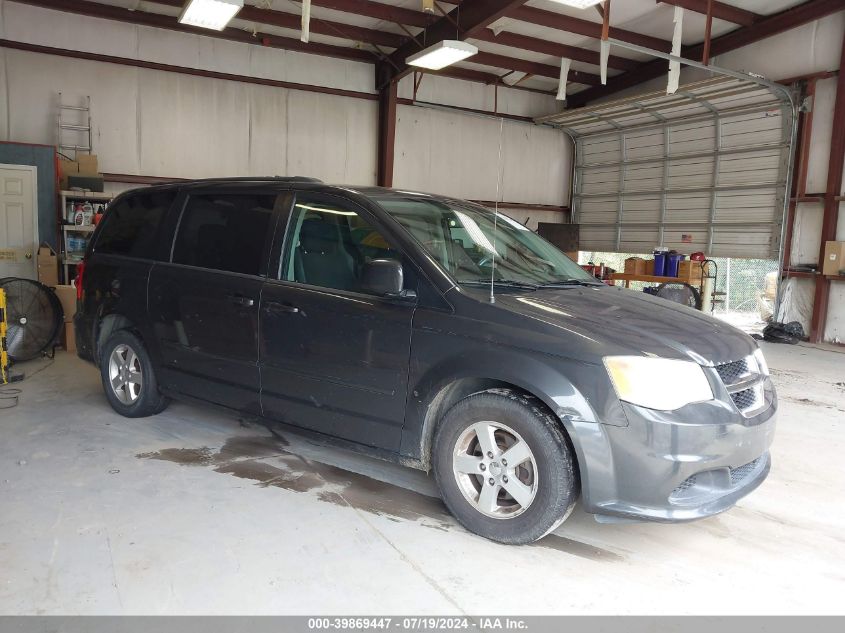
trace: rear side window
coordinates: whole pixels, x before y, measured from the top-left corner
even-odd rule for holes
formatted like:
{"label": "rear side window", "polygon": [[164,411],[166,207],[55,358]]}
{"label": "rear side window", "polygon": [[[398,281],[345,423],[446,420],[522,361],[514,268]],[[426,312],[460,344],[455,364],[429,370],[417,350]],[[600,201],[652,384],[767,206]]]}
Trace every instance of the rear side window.
{"label": "rear side window", "polygon": [[176,263],[223,271],[254,275],[261,275],[261,264],[266,255],[265,249],[271,226],[272,213],[276,195],[247,195],[210,194],[190,196],[179,225],[172,261]]}
{"label": "rear side window", "polygon": [[109,207],[104,218],[104,224],[98,237],[94,250],[99,253],[123,255],[141,258],[153,258],[158,228],[168,209],[174,200],[175,192],[167,191],[135,194],[121,199]]}

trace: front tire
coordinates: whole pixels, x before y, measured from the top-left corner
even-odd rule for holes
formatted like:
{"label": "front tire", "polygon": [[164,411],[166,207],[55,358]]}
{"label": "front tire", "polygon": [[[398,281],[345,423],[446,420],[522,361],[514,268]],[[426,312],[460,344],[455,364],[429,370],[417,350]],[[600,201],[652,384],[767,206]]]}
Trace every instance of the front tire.
{"label": "front tire", "polygon": [[130,418],[146,417],[163,411],[169,403],[168,399],[160,393],[154,370],[148,353],[140,339],[130,331],[120,330],[109,337],[101,351],[100,358],[100,368],[103,387],[110,404],[117,413]]}
{"label": "front tire", "polygon": [[440,423],[433,441],[433,469],[443,500],[453,515],[468,530],[492,540],[508,544],[524,544],[536,541],[554,529],[569,516],[579,495],[580,483],[572,449],[557,420],[533,398],[508,389],[494,389],[469,396],[452,407]]}

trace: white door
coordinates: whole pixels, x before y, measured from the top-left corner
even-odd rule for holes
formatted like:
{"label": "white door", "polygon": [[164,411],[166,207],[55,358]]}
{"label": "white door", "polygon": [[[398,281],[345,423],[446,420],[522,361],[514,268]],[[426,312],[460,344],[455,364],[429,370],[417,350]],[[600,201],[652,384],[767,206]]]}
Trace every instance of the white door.
{"label": "white door", "polygon": [[37,226],[37,197],[36,190],[37,172],[35,166],[0,164],[0,277],[22,277],[32,279],[38,278],[36,264],[38,243]]}

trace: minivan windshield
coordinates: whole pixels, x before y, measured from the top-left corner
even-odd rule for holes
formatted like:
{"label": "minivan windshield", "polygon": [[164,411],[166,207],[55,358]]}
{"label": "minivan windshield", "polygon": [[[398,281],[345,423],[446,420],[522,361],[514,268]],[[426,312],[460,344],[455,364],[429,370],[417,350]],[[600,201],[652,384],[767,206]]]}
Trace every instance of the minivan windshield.
{"label": "minivan windshield", "polygon": [[522,224],[501,213],[497,214],[487,208],[470,203],[415,196],[402,197],[394,195],[372,196],[390,215],[406,228],[433,257],[461,284],[475,284],[490,283],[491,279],[500,284],[531,287],[560,284],[590,284],[599,282],[558,249]]}

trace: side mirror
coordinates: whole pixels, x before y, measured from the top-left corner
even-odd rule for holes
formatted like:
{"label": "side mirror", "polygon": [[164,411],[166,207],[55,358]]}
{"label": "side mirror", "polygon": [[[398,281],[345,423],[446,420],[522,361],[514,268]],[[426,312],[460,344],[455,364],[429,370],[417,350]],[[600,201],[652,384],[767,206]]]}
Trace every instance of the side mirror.
{"label": "side mirror", "polygon": [[366,264],[363,270],[361,287],[362,291],[381,296],[403,296],[403,286],[404,278],[402,265],[399,261],[392,259],[375,259]]}

